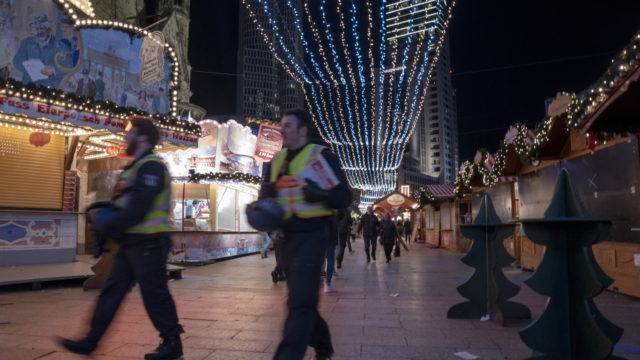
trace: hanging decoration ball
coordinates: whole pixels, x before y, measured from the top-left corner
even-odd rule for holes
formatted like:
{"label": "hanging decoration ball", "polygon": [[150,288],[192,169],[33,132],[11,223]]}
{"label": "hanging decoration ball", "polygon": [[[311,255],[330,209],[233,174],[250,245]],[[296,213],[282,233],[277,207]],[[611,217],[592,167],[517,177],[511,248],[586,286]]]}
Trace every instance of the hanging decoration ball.
{"label": "hanging decoration ball", "polygon": [[29,137],[29,143],[37,147],[42,147],[50,143],[51,137],[52,136],[48,133],[40,132],[32,132]]}

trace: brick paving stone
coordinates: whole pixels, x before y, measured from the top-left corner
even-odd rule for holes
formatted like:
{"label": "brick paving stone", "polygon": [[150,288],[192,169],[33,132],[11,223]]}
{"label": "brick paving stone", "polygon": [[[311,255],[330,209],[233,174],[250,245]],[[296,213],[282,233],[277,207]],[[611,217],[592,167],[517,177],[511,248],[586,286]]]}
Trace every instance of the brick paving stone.
{"label": "brick paving stone", "polygon": [[[456,286],[465,282],[474,271],[459,261],[462,255],[439,249],[428,249],[424,244],[410,244],[411,249],[388,264],[381,261],[366,263],[360,238],[354,245],[356,254],[346,254],[343,267],[332,283],[338,291],[332,294],[321,294],[319,309],[329,324],[336,353],[333,360],[461,360],[453,354],[458,351],[465,351],[489,360],[523,359],[532,353],[519,338],[518,331],[528,325],[528,321],[515,322],[506,327],[477,319],[453,320],[445,318],[448,308],[465,300],[456,292]],[[186,332],[183,336],[186,360],[270,360],[277,347],[286,315],[286,283],[272,284],[270,277],[275,257],[266,260],[254,255],[204,266],[188,267],[183,273],[183,279],[169,284],[177,304],[178,312]],[[47,288],[37,291],[0,290],[0,347],[0,358],[15,360],[30,359],[63,360],[87,359],[66,352],[57,345],[54,336],[78,338],[86,331],[87,323],[97,295],[96,291],[84,292],[77,284],[71,283],[66,287]],[[145,311],[138,289],[134,288],[125,301],[119,313],[92,359],[103,360],[141,359],[144,353],[153,349],[160,340]],[[614,354],[633,360],[640,359],[640,300],[606,291],[594,300],[605,316],[614,323],[625,328],[625,332]],[[532,273],[509,268],[505,272],[508,278],[521,285],[521,292],[512,300],[529,306],[535,319],[543,312],[546,299],[521,283]],[[313,359],[313,351],[310,347],[304,360]]]}

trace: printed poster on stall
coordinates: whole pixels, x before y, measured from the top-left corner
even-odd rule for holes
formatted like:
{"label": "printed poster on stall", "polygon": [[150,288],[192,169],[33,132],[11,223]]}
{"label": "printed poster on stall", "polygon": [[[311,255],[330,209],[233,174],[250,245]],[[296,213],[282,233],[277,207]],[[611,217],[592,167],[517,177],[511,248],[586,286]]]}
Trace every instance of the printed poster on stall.
{"label": "printed poster on stall", "polygon": [[267,162],[270,161],[274,157],[275,153],[281,150],[283,145],[283,138],[279,127],[265,124],[261,124],[257,138],[256,149],[255,156]]}

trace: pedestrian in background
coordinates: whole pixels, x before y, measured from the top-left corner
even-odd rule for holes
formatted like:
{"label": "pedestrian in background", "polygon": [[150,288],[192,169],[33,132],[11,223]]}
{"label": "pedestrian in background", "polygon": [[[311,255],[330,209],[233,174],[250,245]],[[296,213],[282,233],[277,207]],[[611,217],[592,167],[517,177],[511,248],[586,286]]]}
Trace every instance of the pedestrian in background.
{"label": "pedestrian in background", "polygon": [[261,232],[261,234],[263,238],[263,245],[261,251],[261,258],[268,258],[268,252],[272,242],[270,235],[266,232]]}
{"label": "pedestrian in background", "polygon": [[360,222],[358,229],[358,233],[362,233],[365,245],[365,252],[368,263],[371,259],[376,260],[376,242],[378,234],[378,229],[379,221],[376,215],[374,214],[371,206],[367,206],[367,212],[361,217]]}
{"label": "pedestrian in background", "polygon": [[332,285],[332,279],[335,272],[335,268],[336,258],[335,251],[339,241],[338,222],[338,217],[337,213],[331,216],[327,229],[328,235],[328,241],[326,253],[326,268],[324,288],[324,293],[333,293],[336,291]]}
{"label": "pedestrian in background", "polygon": [[409,218],[408,218],[404,220],[403,228],[405,237],[405,241],[408,245],[411,239],[411,233],[412,229],[411,222]]}
{"label": "pedestrian in background", "polygon": [[342,264],[346,247],[348,246],[350,253],[353,253],[349,239],[351,229],[352,225],[352,220],[348,210],[344,209],[338,211],[338,229],[339,251],[337,258],[337,267],[339,270],[342,266]]}
{"label": "pedestrian in background", "polygon": [[399,236],[396,223],[392,220],[389,213],[385,213],[383,220],[380,223],[380,237],[381,245],[383,246],[386,259],[386,262],[389,263],[391,259],[391,255],[394,245],[398,246],[396,243],[396,241]]}

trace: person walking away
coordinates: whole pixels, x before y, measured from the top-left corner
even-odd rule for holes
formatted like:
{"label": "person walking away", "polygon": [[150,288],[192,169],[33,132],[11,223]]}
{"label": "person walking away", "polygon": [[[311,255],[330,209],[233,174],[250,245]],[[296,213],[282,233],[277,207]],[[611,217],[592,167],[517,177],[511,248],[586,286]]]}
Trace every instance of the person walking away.
{"label": "person walking away", "polygon": [[[329,359],[334,352],[328,326],[318,311],[320,277],[321,269],[326,250],[328,221],[335,209],[346,208],[351,202],[351,193],[345,176],[341,169],[336,155],[326,148],[309,142],[315,130],[311,115],[305,110],[295,109],[286,111],[282,117],[281,126],[284,148],[274,156],[269,168],[269,182],[263,184],[259,197],[275,197],[277,202],[285,209],[285,221],[281,228],[284,234],[283,250],[285,271],[289,293],[287,303],[288,315],[284,325],[283,338],[277,348],[274,359],[279,360],[302,360],[308,345],[315,349],[317,360]],[[314,164],[322,164],[320,157],[327,163],[338,181],[337,185],[329,189],[323,189],[314,179],[301,178],[300,174],[313,160]]]}
{"label": "person walking away", "polygon": [[261,232],[263,239],[263,245],[261,251],[261,258],[264,259],[264,258],[268,258],[268,252],[272,242],[271,238],[267,232]]}
{"label": "person walking away", "polygon": [[407,243],[408,245],[411,239],[411,234],[412,228],[410,219],[406,218],[404,222],[403,227],[405,238],[406,245]]}
{"label": "person walking away", "polygon": [[167,286],[166,262],[171,243],[169,232],[169,212],[171,182],[167,168],[162,160],[152,152],[159,139],[159,133],[151,119],[140,117],[133,117],[126,128],[126,154],[135,158],[119,176],[112,195],[113,209],[112,216],[101,216],[97,212],[92,214],[90,219],[97,232],[113,239],[120,244],[120,248],[114,259],[110,274],[98,298],[92,317],[88,334],[81,340],[60,339],[62,346],[72,353],[88,355],[92,353],[113,319],[119,307],[134,281],[138,282],[145,308],[154,326],[160,334],[162,341],[155,351],[145,355],[145,360],[170,360],[180,358],[183,354],[180,336],[184,331],[178,320],[175,304]]}
{"label": "person walking away", "polygon": [[398,246],[396,243],[396,241],[399,236],[396,223],[392,220],[389,213],[385,213],[383,220],[380,223],[380,231],[381,243],[383,247],[387,263],[389,263],[391,259],[391,255],[394,245]]}
{"label": "person walking away", "polygon": [[393,253],[395,257],[399,257],[400,255],[400,242],[402,238],[400,236],[403,232],[403,223],[400,219],[396,221],[396,228],[398,236],[397,236]]}
{"label": "person walking away", "polygon": [[379,221],[376,215],[374,214],[371,206],[368,206],[365,214],[361,217],[360,222],[358,229],[358,233],[362,233],[365,245],[365,252],[368,264],[372,258],[375,262],[376,258],[376,241],[378,234],[378,229]]}
{"label": "person walking away", "polygon": [[281,282],[286,280],[284,269],[284,256],[283,252],[284,248],[283,244],[284,238],[284,234],[280,231],[274,232],[273,240],[274,252],[276,260],[276,265],[274,269],[271,273],[272,281],[275,285],[279,281]]}
{"label": "person walking away", "polygon": [[[351,234],[351,242],[355,242],[358,229],[359,222],[356,218],[356,220],[352,220],[352,224],[350,228]],[[354,253],[353,252],[351,248],[351,244],[349,244],[350,253]]]}
{"label": "person walking away", "polygon": [[332,285],[332,279],[335,272],[335,265],[336,261],[335,250],[338,243],[338,239],[339,234],[338,229],[338,215],[336,214],[331,217],[327,229],[328,242],[327,246],[326,255],[326,271],[324,289],[324,293],[333,293],[336,291]]}
{"label": "person walking away", "polygon": [[337,268],[340,269],[341,268],[344,257],[345,250],[348,245],[350,253],[352,253],[351,245],[349,239],[352,223],[352,219],[347,210],[339,210],[337,215],[338,219],[338,229],[339,251],[337,258]]}

